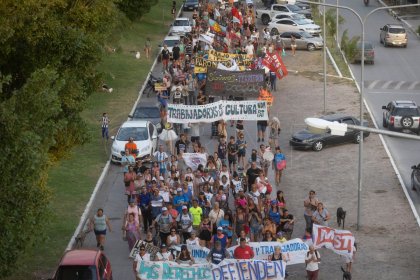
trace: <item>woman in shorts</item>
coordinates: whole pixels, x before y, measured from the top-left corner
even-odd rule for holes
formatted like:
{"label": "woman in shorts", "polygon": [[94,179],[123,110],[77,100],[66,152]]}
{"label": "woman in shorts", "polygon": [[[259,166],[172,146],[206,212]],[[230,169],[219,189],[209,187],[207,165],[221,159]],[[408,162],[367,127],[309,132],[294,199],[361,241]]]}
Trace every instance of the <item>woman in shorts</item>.
{"label": "woman in shorts", "polygon": [[111,233],[111,226],[108,217],[103,213],[103,209],[99,208],[94,216],[91,221],[91,228],[92,226],[96,237],[97,245],[97,247],[101,249],[99,250],[104,250],[104,245],[107,227]]}

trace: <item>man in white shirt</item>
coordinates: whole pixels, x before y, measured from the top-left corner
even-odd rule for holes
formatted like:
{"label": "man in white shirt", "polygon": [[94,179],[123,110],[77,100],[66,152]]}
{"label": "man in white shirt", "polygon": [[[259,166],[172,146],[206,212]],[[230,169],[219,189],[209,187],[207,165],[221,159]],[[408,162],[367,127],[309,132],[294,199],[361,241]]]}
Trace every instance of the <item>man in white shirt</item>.
{"label": "man in white shirt", "polygon": [[310,280],[317,280],[318,278],[319,267],[318,264],[319,264],[321,260],[319,252],[315,250],[314,246],[312,245],[311,245],[305,259],[307,275],[307,279]]}

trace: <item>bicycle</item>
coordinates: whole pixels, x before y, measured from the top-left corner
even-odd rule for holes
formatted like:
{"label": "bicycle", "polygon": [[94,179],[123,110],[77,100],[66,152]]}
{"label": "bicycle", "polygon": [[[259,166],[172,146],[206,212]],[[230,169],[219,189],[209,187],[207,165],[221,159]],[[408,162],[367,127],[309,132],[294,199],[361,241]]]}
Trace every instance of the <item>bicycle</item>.
{"label": "bicycle", "polygon": [[148,98],[150,97],[150,93],[153,92],[155,95],[156,93],[155,88],[155,84],[157,83],[161,83],[163,80],[152,75],[152,73],[151,72],[145,88],[143,92],[144,94],[145,92]]}

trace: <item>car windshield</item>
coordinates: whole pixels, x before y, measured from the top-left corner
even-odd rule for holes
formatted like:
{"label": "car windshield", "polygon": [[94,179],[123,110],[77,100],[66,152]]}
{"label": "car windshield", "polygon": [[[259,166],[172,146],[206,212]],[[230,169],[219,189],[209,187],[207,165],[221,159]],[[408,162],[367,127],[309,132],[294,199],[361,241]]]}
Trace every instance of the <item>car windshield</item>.
{"label": "car windshield", "polygon": [[286,6],[288,7],[290,11],[295,12],[300,12],[301,10],[298,6],[290,4]]}
{"label": "car windshield", "polygon": [[168,47],[172,47],[176,44],[174,43],[179,43],[179,40],[165,40],[164,43],[164,45],[167,45]]}
{"label": "car windshield", "polygon": [[197,3],[198,5],[198,0],[186,0],[186,3],[192,4]]}
{"label": "car windshield", "polygon": [[290,18],[297,20],[302,19],[300,20],[305,20],[306,22],[306,19],[304,15],[300,14],[294,14],[289,16],[292,17]]}
{"label": "car windshield", "polygon": [[401,28],[389,28],[389,33],[398,34],[403,34],[405,33],[405,29]]}
{"label": "car windshield", "polygon": [[418,109],[414,108],[395,108],[393,114],[393,115],[402,116],[420,116],[420,113]]}
{"label": "car windshield", "polygon": [[189,26],[189,21],[187,20],[175,20],[174,25],[175,26]]}
{"label": "car windshield", "polygon": [[61,266],[57,274],[57,280],[97,280],[96,271],[96,267],[94,266]]}
{"label": "car windshield", "polygon": [[143,141],[148,139],[148,132],[146,128],[147,127],[122,127],[118,133],[116,140],[121,141],[128,141],[130,137],[134,137],[134,141]]}
{"label": "car windshield", "polygon": [[145,119],[160,118],[160,113],[159,108],[153,107],[142,107],[140,108],[136,108],[136,109],[133,115],[133,118],[141,119]]}
{"label": "car windshield", "polygon": [[310,34],[306,32],[299,32],[300,35],[305,38],[312,38],[314,37]]}

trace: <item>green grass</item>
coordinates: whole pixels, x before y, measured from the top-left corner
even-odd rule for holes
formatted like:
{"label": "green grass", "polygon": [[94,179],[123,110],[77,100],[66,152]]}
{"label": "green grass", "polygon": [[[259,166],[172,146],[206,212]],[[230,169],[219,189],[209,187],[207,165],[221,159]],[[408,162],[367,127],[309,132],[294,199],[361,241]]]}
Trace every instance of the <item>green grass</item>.
{"label": "green grass", "polygon": [[[86,109],[82,114],[88,125],[91,141],[83,146],[73,149],[69,157],[56,164],[49,173],[48,185],[53,193],[50,209],[53,214],[50,223],[46,228],[47,238],[44,243],[38,245],[21,257],[19,269],[9,280],[32,279],[44,279],[50,277],[72,235],[99,176],[108,158],[109,148],[101,141],[100,120],[103,112],[107,112],[111,120],[110,131],[111,136],[126,118],[134,103],[137,98],[139,89],[150,69],[153,59],[146,60],[143,49],[145,39],[150,36],[155,54],[158,46],[168,30],[168,25],[171,19],[170,14],[171,0],[161,0],[143,19],[135,23],[125,25],[121,35],[121,39],[117,42],[108,42],[109,49],[114,48],[118,51],[105,53],[103,61],[98,69],[103,73],[104,81],[115,90],[111,93],[99,92],[95,93],[88,99]],[[135,59],[133,51],[141,51],[142,55],[140,60]]]}

